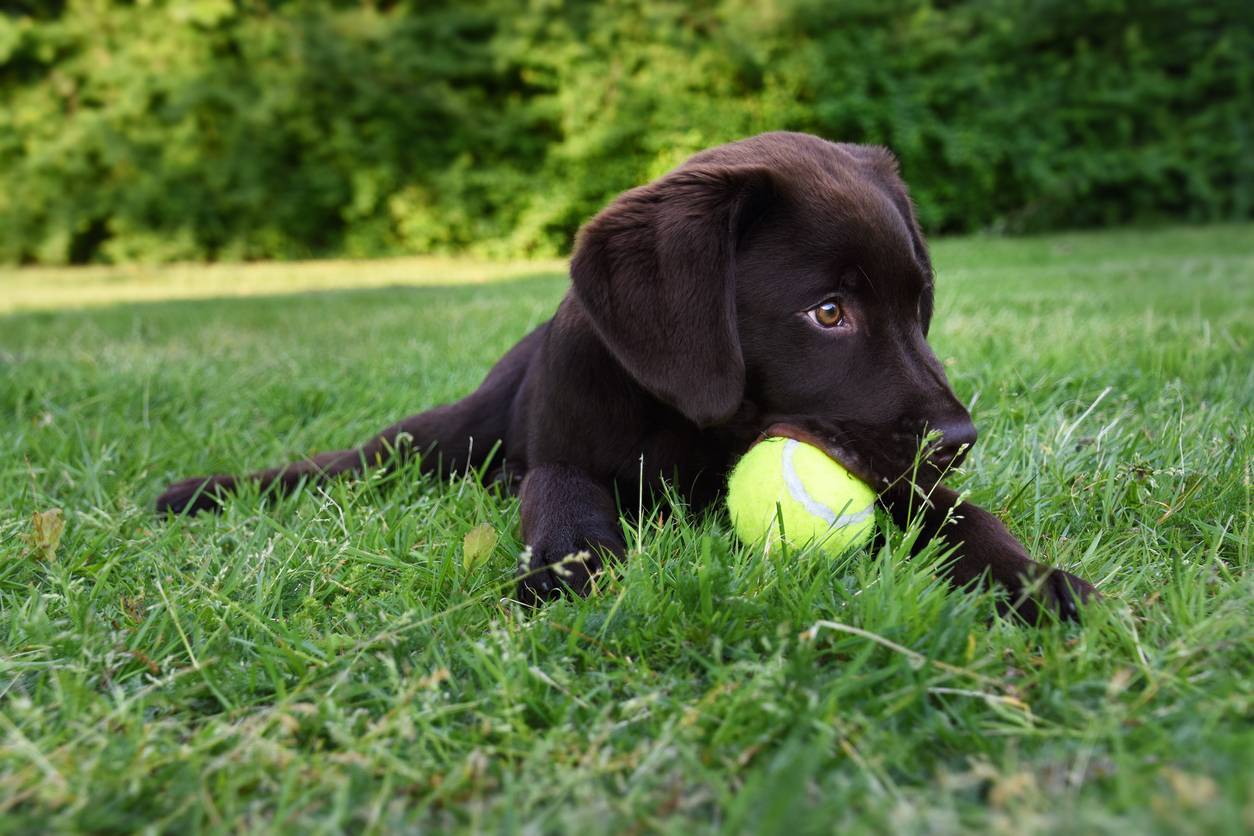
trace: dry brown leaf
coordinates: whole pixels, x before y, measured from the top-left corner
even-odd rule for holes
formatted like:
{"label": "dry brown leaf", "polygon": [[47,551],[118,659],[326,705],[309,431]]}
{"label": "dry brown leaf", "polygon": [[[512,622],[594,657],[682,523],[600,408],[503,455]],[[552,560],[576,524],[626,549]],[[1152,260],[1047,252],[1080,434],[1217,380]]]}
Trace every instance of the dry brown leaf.
{"label": "dry brown leaf", "polygon": [[32,531],[24,537],[38,558],[48,561],[54,560],[65,529],[65,523],[61,509],[55,508],[32,514]]}
{"label": "dry brown leaf", "polygon": [[1162,774],[1172,789],[1180,803],[1187,808],[1200,808],[1212,803],[1218,795],[1219,791],[1218,786],[1212,778],[1203,774],[1192,774],[1170,767],[1162,769]]}

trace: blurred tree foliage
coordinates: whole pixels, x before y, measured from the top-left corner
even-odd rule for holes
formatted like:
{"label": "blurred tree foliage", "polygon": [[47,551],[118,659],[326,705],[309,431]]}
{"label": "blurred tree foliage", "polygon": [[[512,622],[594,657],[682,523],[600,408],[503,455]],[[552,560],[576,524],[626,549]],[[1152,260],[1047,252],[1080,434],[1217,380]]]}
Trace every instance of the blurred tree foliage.
{"label": "blurred tree foliage", "polygon": [[0,7],[0,261],[63,262],[354,255],[467,250],[507,256],[567,251],[579,224],[617,192],[661,173],[702,147],[766,130],[804,130],[834,139],[886,144],[898,154],[930,231],[1069,227],[1168,217],[1195,220],[1250,217],[1254,200],[1254,47],[1249,0],[659,0],[592,2],[541,0],[314,2],[310,0],[29,0]]}

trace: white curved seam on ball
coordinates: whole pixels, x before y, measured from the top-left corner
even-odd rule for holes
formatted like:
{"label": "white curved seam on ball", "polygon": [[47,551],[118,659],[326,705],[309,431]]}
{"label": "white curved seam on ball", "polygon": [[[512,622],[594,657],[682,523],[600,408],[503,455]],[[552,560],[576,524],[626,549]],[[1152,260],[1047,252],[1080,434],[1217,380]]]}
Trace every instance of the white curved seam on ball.
{"label": "white curved seam on ball", "polygon": [[795,439],[786,439],[782,454],[782,473],[785,484],[791,497],[802,505],[809,513],[822,519],[831,527],[843,527],[864,521],[874,512],[871,504],[857,512],[838,515],[829,507],[813,498],[806,489],[793,464],[793,455],[799,444]]}

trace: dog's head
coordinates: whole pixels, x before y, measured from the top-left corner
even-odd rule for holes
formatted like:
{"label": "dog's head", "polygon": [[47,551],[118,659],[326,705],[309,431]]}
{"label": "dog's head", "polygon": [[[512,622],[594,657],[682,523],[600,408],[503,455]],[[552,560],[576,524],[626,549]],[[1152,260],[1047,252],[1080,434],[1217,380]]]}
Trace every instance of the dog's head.
{"label": "dog's head", "polygon": [[926,341],[933,305],[933,276],[928,252],[892,155],[880,148],[835,144],[804,134],[772,133],[702,152],[654,183],[626,192],[584,227],[571,265],[574,290],[598,334],[627,372],[645,389],[701,426],[747,427],[751,433],[788,434],[819,445],[867,481],[881,486],[911,471],[924,438],[926,467],[915,479],[931,482],[975,442],[975,429]]}

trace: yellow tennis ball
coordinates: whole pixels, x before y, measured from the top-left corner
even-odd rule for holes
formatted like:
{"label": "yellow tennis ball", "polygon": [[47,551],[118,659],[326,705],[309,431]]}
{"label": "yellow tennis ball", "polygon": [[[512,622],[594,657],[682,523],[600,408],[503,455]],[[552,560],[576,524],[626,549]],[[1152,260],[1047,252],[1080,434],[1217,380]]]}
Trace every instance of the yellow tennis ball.
{"label": "yellow tennis ball", "polygon": [[826,553],[834,555],[867,542],[873,531],[875,492],[818,448],[789,438],[770,437],[754,445],[739,461],[730,475],[726,501],[736,534],[746,545],[765,545],[772,550],[777,549],[782,541],[794,548],[814,542]]}

